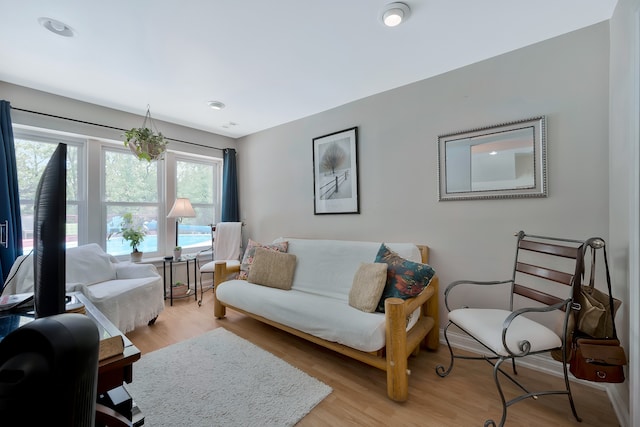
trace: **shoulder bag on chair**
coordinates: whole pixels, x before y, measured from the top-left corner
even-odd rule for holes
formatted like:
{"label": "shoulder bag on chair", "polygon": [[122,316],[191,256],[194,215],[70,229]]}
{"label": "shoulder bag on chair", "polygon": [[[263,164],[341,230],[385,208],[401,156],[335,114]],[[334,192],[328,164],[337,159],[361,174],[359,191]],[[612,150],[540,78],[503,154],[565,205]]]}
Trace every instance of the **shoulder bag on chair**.
{"label": "shoulder bag on chair", "polygon": [[577,378],[597,382],[619,383],[625,380],[623,366],[627,364],[625,353],[618,339],[615,324],[615,313],[622,302],[612,297],[611,281],[610,276],[605,245],[603,240],[599,239],[602,244],[608,289],[608,296],[594,287],[595,259],[595,248],[591,244],[585,247],[591,247],[592,255],[591,273],[589,286],[581,286],[580,293],[574,299],[581,305],[577,317],[576,332],[573,343],[573,350],[570,362],[570,371]]}

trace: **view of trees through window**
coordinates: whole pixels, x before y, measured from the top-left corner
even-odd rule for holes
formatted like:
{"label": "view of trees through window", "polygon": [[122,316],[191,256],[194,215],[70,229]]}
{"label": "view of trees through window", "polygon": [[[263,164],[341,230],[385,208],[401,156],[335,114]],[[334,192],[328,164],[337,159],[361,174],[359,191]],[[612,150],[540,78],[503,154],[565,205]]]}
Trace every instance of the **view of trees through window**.
{"label": "view of trees through window", "polygon": [[[38,184],[41,176],[52,154],[57,146],[57,142],[42,140],[35,138],[16,138],[14,140],[17,166],[21,213],[23,250],[27,254],[33,247],[34,203]],[[67,200],[66,243],[67,247],[78,246],[79,158],[80,146],[67,143],[67,187],[66,196]]]}
{"label": "view of trees through window", "polygon": [[160,207],[159,182],[159,162],[140,161],[127,150],[105,149],[103,158],[104,184],[104,194],[103,199],[105,204],[107,225],[106,234],[106,242],[107,252],[113,255],[125,255],[132,251],[130,243],[123,239],[121,231],[124,214],[131,213],[133,218],[133,225],[145,232],[145,237],[138,250],[144,253],[153,253],[158,252],[158,214]]}

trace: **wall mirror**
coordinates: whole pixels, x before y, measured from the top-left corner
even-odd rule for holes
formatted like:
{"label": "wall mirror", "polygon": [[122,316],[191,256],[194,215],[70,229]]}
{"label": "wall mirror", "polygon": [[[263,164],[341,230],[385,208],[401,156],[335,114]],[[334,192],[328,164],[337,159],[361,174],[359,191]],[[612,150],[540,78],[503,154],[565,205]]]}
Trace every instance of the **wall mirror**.
{"label": "wall mirror", "polygon": [[530,119],[461,132],[438,136],[438,152],[439,201],[456,200],[526,197],[547,197],[546,152],[546,135],[545,116]]}

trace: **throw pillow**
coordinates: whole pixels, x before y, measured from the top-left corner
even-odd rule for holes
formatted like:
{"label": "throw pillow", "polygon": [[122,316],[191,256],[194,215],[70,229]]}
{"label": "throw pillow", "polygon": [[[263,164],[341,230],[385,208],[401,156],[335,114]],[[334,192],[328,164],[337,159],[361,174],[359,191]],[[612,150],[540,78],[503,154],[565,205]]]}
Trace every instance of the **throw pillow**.
{"label": "throw pillow", "polygon": [[384,303],[387,298],[395,297],[403,299],[408,299],[416,296],[422,292],[430,282],[435,273],[432,267],[428,265],[411,261],[403,258],[391,250],[383,243],[380,248],[376,257],[375,262],[382,262],[388,264],[386,283],[376,311],[380,312],[384,312]]}
{"label": "throw pillow", "polygon": [[248,281],[255,284],[287,290],[291,289],[297,259],[295,255],[258,247],[255,251],[255,254],[251,268],[248,275]]}
{"label": "throw pillow", "polygon": [[387,273],[387,263],[362,263],[356,273],[353,280],[349,295],[349,305],[362,311],[367,312],[374,312],[380,299],[386,283]]}
{"label": "throw pillow", "polygon": [[245,250],[241,264],[240,271],[237,279],[247,280],[250,269],[252,264],[254,260],[255,251],[258,247],[286,253],[288,249],[288,242],[284,242],[273,244],[261,244],[250,239],[249,238],[246,250]]}

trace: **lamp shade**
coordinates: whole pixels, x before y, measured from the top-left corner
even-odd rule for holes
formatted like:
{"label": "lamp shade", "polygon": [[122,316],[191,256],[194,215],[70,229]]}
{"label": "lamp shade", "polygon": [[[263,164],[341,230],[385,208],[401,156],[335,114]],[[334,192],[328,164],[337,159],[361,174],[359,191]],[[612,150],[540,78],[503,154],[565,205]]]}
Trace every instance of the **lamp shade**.
{"label": "lamp shade", "polygon": [[173,218],[196,217],[196,214],[188,198],[177,198],[175,201],[173,206],[166,218]]}

